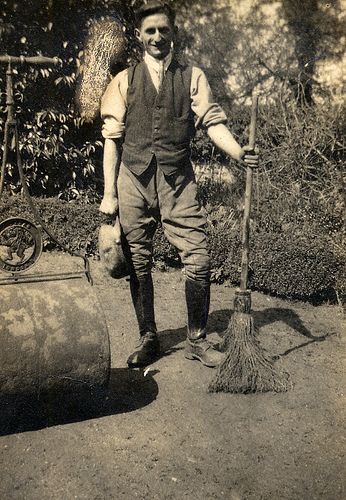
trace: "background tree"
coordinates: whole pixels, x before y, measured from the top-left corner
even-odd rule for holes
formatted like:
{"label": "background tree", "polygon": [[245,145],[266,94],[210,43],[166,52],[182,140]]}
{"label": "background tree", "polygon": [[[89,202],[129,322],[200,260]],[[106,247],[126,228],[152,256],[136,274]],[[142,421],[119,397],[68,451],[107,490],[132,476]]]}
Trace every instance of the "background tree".
{"label": "background tree", "polygon": [[[276,293],[297,293],[306,296],[324,287],[335,286],[340,259],[345,259],[343,248],[346,230],[345,170],[345,105],[342,92],[345,81],[327,74],[326,64],[341,61],[344,53],[345,14],[342,9],[346,0],[336,0],[328,4],[320,0],[243,0],[237,3],[231,0],[167,0],[176,8],[179,29],[178,56],[202,67],[207,75],[217,101],[225,108],[233,132],[243,145],[246,141],[246,131],[249,120],[249,99],[253,88],[261,93],[258,134],[261,153],[261,167],[255,176],[253,226],[255,261],[253,268],[255,286]],[[64,220],[82,203],[82,216],[72,215],[75,221],[85,221],[86,203],[90,204],[87,224],[65,235],[66,241],[76,237],[74,249],[83,244],[92,253],[96,247],[97,203],[103,188],[101,122],[85,123],[79,114],[75,98],[83,63],[83,46],[92,20],[114,15],[122,24],[129,41],[124,64],[130,64],[139,58],[141,50],[134,36],[133,1],[121,0],[27,0],[24,8],[20,0],[4,0],[0,7],[0,34],[1,52],[11,54],[58,56],[63,61],[60,67],[39,69],[18,66],[15,78],[15,96],[20,124],[20,147],[31,192],[39,196],[78,200],[76,204],[64,204],[55,200],[40,200],[42,208],[47,201],[47,217],[53,221],[58,216],[55,232],[65,231]],[[211,250],[215,269],[212,276],[217,280],[239,276],[235,266],[244,187],[243,169],[215,151],[205,134],[198,133],[193,148],[194,165],[207,165],[208,177],[199,183],[199,195],[207,210]],[[5,114],[5,66],[0,73],[1,98],[0,131],[2,133]],[[9,168],[8,186],[13,193],[20,189],[14,169]],[[225,185],[218,165],[223,165],[234,183]],[[159,239],[158,254],[162,256],[169,245]],[[10,203],[16,205],[19,197],[11,197],[3,211],[8,214]],[[346,291],[346,277],[340,272],[340,288]],[[304,280],[300,280],[301,261],[305,261]],[[111,73],[120,69],[111,67]],[[168,249],[171,261],[173,253]]]}
{"label": "background tree", "polygon": [[294,80],[293,87],[296,99],[299,105],[309,105],[313,104],[313,85],[316,80],[315,76],[316,62],[331,57],[339,58],[342,53],[342,43],[340,41],[344,35],[346,26],[344,20],[340,20],[341,10],[341,6],[339,1],[335,1],[331,3],[322,2],[318,0],[307,0],[303,2],[296,0],[282,0],[282,13],[287,22],[288,26],[294,37],[294,52],[297,62],[297,76]]}
{"label": "background tree", "polygon": [[[333,89],[326,85],[325,70],[325,61],[340,63],[345,52],[345,43],[344,34],[346,29],[345,2],[337,0],[329,3],[319,0],[283,0],[276,2],[265,0],[246,0],[237,6],[232,8],[234,23],[240,34],[236,38],[237,44],[234,48],[234,62],[231,67],[230,75],[232,75],[230,83],[239,101],[246,99],[249,91],[255,84],[270,101],[276,98],[284,91],[292,93],[298,105],[312,104],[314,98],[325,99],[331,97]],[[331,83],[340,87],[345,83],[335,81]]]}
{"label": "background tree", "polygon": [[[265,136],[269,153],[289,137],[296,121],[295,109],[291,95],[299,106],[322,97],[326,101],[330,92],[322,85],[318,66],[323,59],[340,59],[342,54],[342,28],[345,22],[339,0],[327,5],[320,0],[309,0],[300,3],[296,0],[282,0],[274,3],[268,0],[244,0],[236,6],[231,0],[170,0],[178,15],[180,54],[190,61],[201,66],[206,72],[216,98],[226,109],[236,135],[242,141],[247,118],[245,109],[238,112],[236,105],[247,105],[253,87],[260,91],[262,107],[266,101],[281,115],[281,126],[271,132],[276,137]],[[0,35],[3,52],[13,54],[58,56],[64,62],[60,68],[48,69],[19,68],[15,90],[21,124],[23,158],[33,192],[37,194],[58,195],[70,198],[88,192],[91,199],[102,189],[101,156],[102,158],[101,123],[86,124],[80,117],[75,103],[76,87],[83,57],[83,47],[88,28],[93,19],[108,15],[117,17],[123,25],[128,38],[127,65],[138,58],[140,49],[133,35],[133,14],[131,5],[135,3],[122,0],[32,0],[27,2],[24,10],[19,1],[7,0],[2,3],[1,12]],[[210,143],[199,134],[193,156],[196,161],[211,164],[216,161],[228,162],[221,154],[216,156]],[[336,152],[330,152],[334,139],[319,151],[333,163]],[[12,189],[16,190],[16,178],[10,169]],[[302,168],[296,158],[296,173]],[[4,89],[4,67],[1,88]],[[270,174],[274,176],[275,164]],[[1,104],[4,111],[4,99]]]}

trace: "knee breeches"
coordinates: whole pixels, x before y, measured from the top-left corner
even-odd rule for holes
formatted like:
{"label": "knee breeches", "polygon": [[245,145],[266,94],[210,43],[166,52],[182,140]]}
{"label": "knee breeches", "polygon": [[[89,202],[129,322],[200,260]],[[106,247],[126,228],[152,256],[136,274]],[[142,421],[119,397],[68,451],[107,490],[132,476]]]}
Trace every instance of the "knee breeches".
{"label": "knee breeches", "polygon": [[184,171],[166,177],[154,161],[145,173],[139,177],[130,172],[123,164],[121,165],[118,180],[119,212],[120,222],[131,252],[133,267],[137,276],[142,276],[150,272],[152,261],[152,241],[159,219],[161,221],[165,235],[170,243],[178,249],[187,277],[194,280],[205,281],[209,279],[210,260],[207,249],[206,234],[206,219],[204,210],[197,200],[197,188],[192,166],[188,165]]}

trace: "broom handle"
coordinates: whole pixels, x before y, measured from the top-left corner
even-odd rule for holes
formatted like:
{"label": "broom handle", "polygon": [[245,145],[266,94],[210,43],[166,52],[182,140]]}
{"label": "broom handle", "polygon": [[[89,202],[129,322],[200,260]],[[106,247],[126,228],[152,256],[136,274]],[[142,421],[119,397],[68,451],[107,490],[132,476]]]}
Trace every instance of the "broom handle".
{"label": "broom handle", "polygon": [[[240,287],[240,291],[245,292],[247,289],[249,261],[249,240],[250,218],[252,191],[252,184],[253,170],[251,166],[247,166],[246,173],[246,185],[244,207],[242,241],[242,253],[241,268]],[[253,150],[255,146],[256,134],[257,109],[258,107],[258,95],[253,92],[252,99],[252,106],[250,127],[249,140],[249,145]]]}

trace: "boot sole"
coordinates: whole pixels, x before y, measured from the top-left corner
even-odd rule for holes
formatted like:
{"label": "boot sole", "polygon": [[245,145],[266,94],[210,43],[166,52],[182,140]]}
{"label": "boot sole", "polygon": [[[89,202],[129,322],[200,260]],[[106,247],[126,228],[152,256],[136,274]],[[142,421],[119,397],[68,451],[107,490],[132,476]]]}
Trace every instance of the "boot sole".
{"label": "boot sole", "polygon": [[218,366],[218,364],[205,362],[201,357],[195,354],[187,353],[185,353],[184,356],[186,359],[191,360],[196,360],[200,361],[203,365],[207,367],[214,368]]}

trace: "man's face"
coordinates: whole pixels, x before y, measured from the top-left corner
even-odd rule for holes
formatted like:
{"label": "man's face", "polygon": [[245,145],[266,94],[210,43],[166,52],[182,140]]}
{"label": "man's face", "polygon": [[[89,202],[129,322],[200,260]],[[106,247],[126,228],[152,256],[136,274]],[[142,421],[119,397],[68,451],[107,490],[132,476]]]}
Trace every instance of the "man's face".
{"label": "man's face", "polygon": [[166,57],[169,53],[171,48],[171,44],[174,38],[174,28],[171,24],[169,19],[166,14],[158,13],[144,18],[140,27],[136,31],[136,35],[143,45],[148,54],[157,59],[160,60]]}

